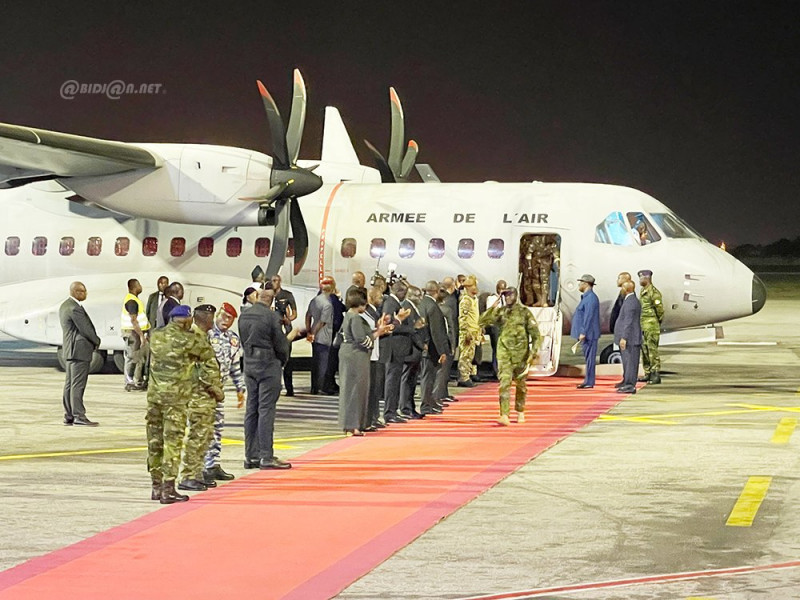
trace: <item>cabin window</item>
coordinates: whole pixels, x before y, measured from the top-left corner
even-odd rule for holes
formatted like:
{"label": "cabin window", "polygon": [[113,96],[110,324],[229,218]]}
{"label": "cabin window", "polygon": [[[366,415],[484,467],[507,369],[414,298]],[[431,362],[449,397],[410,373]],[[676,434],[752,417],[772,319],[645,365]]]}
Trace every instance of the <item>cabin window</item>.
{"label": "cabin window", "polygon": [[62,237],[60,241],[59,248],[59,254],[63,256],[69,256],[74,253],[75,245],[75,241],[74,237]]}
{"label": "cabin window", "polygon": [[400,240],[399,253],[400,258],[404,258],[408,259],[413,257],[415,253],[415,240],[411,238],[404,238]]}
{"label": "cabin window", "polygon": [[199,256],[204,257],[208,257],[213,254],[214,246],[214,239],[210,237],[204,237],[199,239],[198,246],[198,252]]}
{"label": "cabin window", "polygon": [[170,255],[173,257],[180,257],[184,255],[186,246],[186,242],[185,238],[180,237],[176,237],[171,239],[170,248]]}
{"label": "cabin window", "polygon": [[355,238],[343,238],[341,245],[341,256],[345,258],[351,258],[355,256],[357,245]]}
{"label": "cabin window", "polygon": [[597,225],[595,235],[595,242],[620,246],[634,246],[636,243],[626,220],[621,212],[617,211],[609,214],[601,223]]}
{"label": "cabin window", "polygon": [[145,237],[142,241],[142,255],[148,257],[157,255],[158,245],[158,239],[155,237]]}
{"label": "cabin window", "polygon": [[694,229],[676,215],[668,213],[651,213],[650,215],[653,220],[668,238],[689,239],[695,239],[701,237]]}
{"label": "cabin window", "polygon": [[[90,256],[99,256],[102,251],[102,238],[98,236],[93,236],[88,239],[87,246],[87,254]],[[115,246],[115,254],[118,256],[127,256],[129,249],[129,238],[125,237],[120,237],[116,239]]]}
{"label": "cabin window", "polygon": [[241,255],[242,249],[242,239],[238,237],[232,237],[227,240],[226,247],[226,253],[228,257],[237,257]]}
{"label": "cabin window", "polygon": [[428,256],[431,258],[439,259],[443,257],[445,253],[445,244],[443,239],[439,238],[434,238],[430,240],[428,250]]}
{"label": "cabin window", "polygon": [[5,254],[9,256],[15,256],[19,254],[20,242],[20,238],[16,236],[11,236],[6,239],[5,246]]}
{"label": "cabin window", "polygon": [[459,240],[458,248],[457,252],[460,259],[468,259],[474,257],[474,240],[465,238]]}
{"label": "cabin window", "polygon": [[[115,247],[114,251],[116,256],[127,256],[130,249],[130,240],[126,237],[118,237],[115,241]],[[88,239],[87,253],[91,256],[95,256],[99,255],[102,249],[102,239],[98,237]]]}
{"label": "cabin window", "polygon": [[261,258],[269,256],[270,250],[271,241],[269,238],[261,237],[255,240],[255,244],[254,251],[255,256]]}
{"label": "cabin window", "polygon": [[287,245],[286,257],[294,257],[295,255],[294,239],[289,237]]}
{"label": "cabin window", "polygon": [[47,238],[43,236],[34,237],[32,244],[32,254],[36,256],[41,256],[45,254],[47,249]]}
{"label": "cabin window", "polygon": [[380,258],[386,255],[386,243],[385,239],[381,238],[372,238],[370,246],[370,256],[373,258]]}
{"label": "cabin window", "polygon": [[647,217],[641,212],[628,212],[627,216],[630,226],[632,234],[636,243],[641,246],[647,245],[661,240],[661,238]]}
{"label": "cabin window", "polygon": [[504,239],[494,238],[489,240],[488,248],[487,252],[490,259],[499,259],[503,257],[504,253]]}

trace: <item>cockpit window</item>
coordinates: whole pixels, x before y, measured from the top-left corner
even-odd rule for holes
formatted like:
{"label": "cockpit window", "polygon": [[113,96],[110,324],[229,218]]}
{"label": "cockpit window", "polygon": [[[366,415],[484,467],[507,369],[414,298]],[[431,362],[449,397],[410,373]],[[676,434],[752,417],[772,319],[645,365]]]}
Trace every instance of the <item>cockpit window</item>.
{"label": "cockpit window", "polygon": [[660,236],[648,219],[642,212],[628,212],[627,217],[634,240],[637,244],[642,246],[659,241],[661,240]]}
{"label": "cockpit window", "polygon": [[623,246],[631,246],[635,244],[634,238],[631,233],[628,225],[622,213],[618,211],[609,214],[596,228],[595,242]]}
{"label": "cockpit window", "polygon": [[690,226],[674,214],[668,213],[651,213],[651,217],[668,238],[688,238],[692,239],[702,237],[696,232]]}

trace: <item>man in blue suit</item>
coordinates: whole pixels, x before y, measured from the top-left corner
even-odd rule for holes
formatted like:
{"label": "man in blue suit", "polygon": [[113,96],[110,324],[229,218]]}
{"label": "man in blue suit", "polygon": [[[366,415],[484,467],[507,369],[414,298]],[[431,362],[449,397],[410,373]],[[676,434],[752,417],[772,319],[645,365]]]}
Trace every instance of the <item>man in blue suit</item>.
{"label": "man in blue suit", "polygon": [[583,383],[577,385],[577,389],[590,389],[594,387],[595,381],[595,370],[598,342],[600,335],[600,324],[599,301],[593,290],[595,279],[592,275],[586,274],[579,279],[579,290],[582,294],[580,302],[572,318],[571,336],[581,342],[586,365],[586,374]]}
{"label": "man in blue suit", "polygon": [[634,291],[634,283],[626,280],[621,287],[624,298],[614,328],[614,342],[620,347],[623,366],[623,378],[622,385],[618,386],[618,393],[635,393],[638,373],[640,352],[642,343],[641,316],[641,304]]}

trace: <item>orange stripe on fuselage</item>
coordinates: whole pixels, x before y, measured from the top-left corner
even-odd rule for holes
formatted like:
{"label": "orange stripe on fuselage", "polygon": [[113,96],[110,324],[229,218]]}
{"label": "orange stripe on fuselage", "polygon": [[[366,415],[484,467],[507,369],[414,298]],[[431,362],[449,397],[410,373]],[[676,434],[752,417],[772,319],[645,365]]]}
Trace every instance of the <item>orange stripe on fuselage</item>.
{"label": "orange stripe on fuselage", "polygon": [[330,194],[325,207],[320,234],[318,261],[318,284],[321,284],[321,280],[324,278],[325,266],[325,246],[327,225],[331,207],[335,196],[338,191],[343,184],[343,182],[336,185]]}

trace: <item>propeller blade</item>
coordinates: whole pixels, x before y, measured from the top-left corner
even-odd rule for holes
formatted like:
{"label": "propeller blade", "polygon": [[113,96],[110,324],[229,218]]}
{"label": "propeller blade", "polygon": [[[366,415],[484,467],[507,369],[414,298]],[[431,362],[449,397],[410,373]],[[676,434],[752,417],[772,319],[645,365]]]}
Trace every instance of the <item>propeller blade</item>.
{"label": "propeller blade", "polygon": [[374,159],[377,167],[381,175],[381,179],[383,183],[392,183],[396,182],[394,175],[389,165],[380,152],[370,142],[365,139],[364,142]]}
{"label": "propeller blade", "polygon": [[278,109],[273,99],[261,81],[257,79],[257,83],[267,115],[272,140],[273,150],[273,168],[280,170],[289,168],[290,163],[286,143],[286,132]]}
{"label": "propeller blade", "polygon": [[297,198],[290,199],[290,219],[293,241],[294,239],[294,274],[298,275],[304,264],[308,254],[308,244],[309,242],[307,229]]}
{"label": "propeller blade", "polygon": [[401,171],[401,165],[403,148],[405,140],[404,133],[404,116],[402,106],[398,95],[393,87],[390,87],[391,119],[391,139],[388,160],[388,164],[397,179]]}
{"label": "propeller blade", "polygon": [[414,140],[409,140],[408,147],[402,163],[402,168],[399,176],[397,180],[403,182],[407,181],[409,175],[414,165],[419,152],[419,148],[417,144]]}
{"label": "propeller blade", "polygon": [[289,163],[293,165],[297,163],[302,137],[306,112],[306,90],[304,81],[299,70],[295,68],[294,73],[294,87],[292,104],[286,138],[287,142]]}
{"label": "propeller blade", "polygon": [[288,185],[288,182],[281,182],[273,186],[262,196],[250,197],[239,197],[238,200],[253,202],[268,202],[278,197],[285,190]]}
{"label": "propeller blade", "polygon": [[265,277],[270,278],[279,273],[280,269],[285,261],[288,244],[290,221],[290,212],[286,206],[287,202],[280,202],[276,204],[275,213],[275,217],[276,221],[270,254]]}

